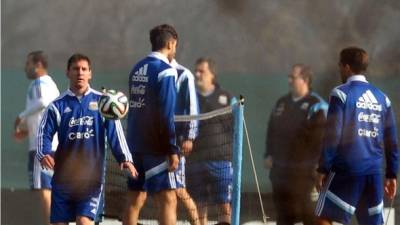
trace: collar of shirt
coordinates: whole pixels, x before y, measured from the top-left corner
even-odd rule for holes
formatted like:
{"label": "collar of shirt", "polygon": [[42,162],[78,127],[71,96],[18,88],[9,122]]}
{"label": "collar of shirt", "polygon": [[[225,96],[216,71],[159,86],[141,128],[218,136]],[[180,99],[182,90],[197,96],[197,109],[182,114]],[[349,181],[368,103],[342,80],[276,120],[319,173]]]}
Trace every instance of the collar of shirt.
{"label": "collar of shirt", "polygon": [[199,94],[204,97],[209,97],[210,96],[216,91],[217,87],[215,85],[214,88],[209,90],[210,91],[204,92],[202,92],[198,91]]}
{"label": "collar of shirt", "polygon": [[167,57],[161,53],[159,52],[152,52],[147,56],[159,59],[163,61],[168,64],[170,64],[170,63]]}
{"label": "collar of shirt", "polygon": [[306,96],[295,97],[292,95],[291,94],[291,98],[293,102],[297,102],[304,98]]}
{"label": "collar of shirt", "polygon": [[182,73],[179,72],[179,71],[183,71],[185,73],[189,73],[187,72],[191,73],[189,69],[188,69],[184,66],[180,64],[174,59],[173,59],[170,64],[173,68],[175,68],[178,72],[178,78]]}
{"label": "collar of shirt", "polygon": [[47,74],[46,74],[44,75],[43,75],[37,78],[38,79],[48,79],[51,77]]}
{"label": "collar of shirt", "polygon": [[170,63],[171,66],[175,68],[178,68],[179,64],[178,63],[174,58]]}
{"label": "collar of shirt", "polygon": [[[85,96],[91,93],[92,91],[91,87],[89,86],[87,91],[81,96],[80,97]],[[67,92],[68,95],[78,97],[78,96],[75,95],[71,90],[72,89],[68,89]]]}
{"label": "collar of shirt", "polygon": [[50,76],[46,74],[47,75],[43,75],[39,77],[38,76],[35,80],[34,78],[34,81],[45,80],[51,80],[51,77]]}
{"label": "collar of shirt", "polygon": [[359,81],[368,83],[368,81],[366,79],[365,75],[359,74],[355,75],[350,76],[347,80],[347,83],[349,83],[353,81]]}

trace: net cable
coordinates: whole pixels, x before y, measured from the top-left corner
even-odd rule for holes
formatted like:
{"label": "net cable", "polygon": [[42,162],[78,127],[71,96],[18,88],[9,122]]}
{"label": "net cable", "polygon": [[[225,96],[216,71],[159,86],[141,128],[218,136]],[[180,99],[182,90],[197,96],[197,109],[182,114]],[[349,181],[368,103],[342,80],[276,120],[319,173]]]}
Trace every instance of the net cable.
{"label": "net cable", "polygon": [[263,203],[260,189],[259,185],[258,178],[257,174],[253,157],[251,144],[248,131],[245,117],[243,117],[243,120],[245,131],[248,147],[251,161],[253,172],[256,184],[261,209],[263,218],[263,223],[266,225],[267,225],[267,219],[270,218],[266,216]]}
{"label": "net cable", "polygon": [[214,117],[227,114],[232,113],[232,106],[227,106],[225,107],[220,109],[214,110],[209,112],[196,115],[175,115],[174,117],[174,121],[177,122],[189,122],[193,120],[205,120],[210,119]]}

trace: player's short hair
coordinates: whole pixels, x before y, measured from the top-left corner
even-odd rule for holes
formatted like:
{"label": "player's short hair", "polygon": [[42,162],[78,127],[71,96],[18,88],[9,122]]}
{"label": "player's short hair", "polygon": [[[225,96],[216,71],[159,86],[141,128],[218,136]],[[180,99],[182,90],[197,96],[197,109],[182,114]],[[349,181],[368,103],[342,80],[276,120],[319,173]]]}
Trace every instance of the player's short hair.
{"label": "player's short hair", "polygon": [[150,40],[152,47],[152,51],[157,51],[162,49],[166,46],[168,41],[172,39],[178,40],[178,35],[174,27],[170,25],[166,24],[162,24],[157,26],[150,30]]}
{"label": "player's short hair", "polygon": [[340,53],[340,63],[343,65],[349,65],[351,71],[358,74],[366,71],[368,66],[368,56],[367,52],[363,49],[358,47],[349,47],[342,49]]}
{"label": "player's short hair", "polygon": [[39,50],[37,51],[29,52],[28,57],[31,57],[33,63],[36,64],[40,62],[45,69],[49,68],[48,67],[48,60],[47,56],[43,51]]}
{"label": "player's short hair", "polygon": [[308,86],[311,87],[312,81],[313,72],[310,66],[305,64],[299,63],[298,64],[294,64],[292,68],[296,68],[296,67],[300,68],[300,75],[302,79],[307,81]]}
{"label": "player's short hair", "polygon": [[76,53],[72,55],[68,60],[67,66],[67,70],[69,70],[71,65],[74,63],[78,62],[79,61],[83,61],[81,60],[87,61],[88,65],[89,65],[89,69],[91,69],[91,62],[88,56],[85,55],[80,53]]}

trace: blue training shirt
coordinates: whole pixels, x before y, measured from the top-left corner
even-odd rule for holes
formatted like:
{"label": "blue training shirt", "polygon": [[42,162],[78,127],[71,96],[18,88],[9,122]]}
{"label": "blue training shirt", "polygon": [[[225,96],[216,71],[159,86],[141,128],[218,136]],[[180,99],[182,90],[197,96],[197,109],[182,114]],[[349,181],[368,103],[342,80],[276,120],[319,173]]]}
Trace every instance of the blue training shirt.
{"label": "blue training shirt", "polygon": [[59,144],[54,156],[55,162],[54,174],[52,182],[53,186],[66,192],[88,192],[99,190],[104,181],[105,145],[106,138],[116,159],[120,163],[126,161],[132,162],[132,157],[128,148],[120,121],[118,120],[107,120],[102,117],[98,109],[98,101],[102,94],[90,88],[86,93],[78,98],[74,93],[68,90],[62,94],[53,102],[49,106],[45,111],[38,132],[38,140],[37,157],[40,161],[45,155],[53,154],[51,146],[53,136],[57,133]]}
{"label": "blue training shirt", "polygon": [[355,75],[347,79],[346,83],[333,89],[330,96],[327,126],[324,141],[322,156],[321,155],[318,171],[322,173],[327,173],[331,170],[339,174],[348,175],[361,175],[378,174],[382,172],[384,153],[386,156],[386,178],[395,178],[398,170],[398,160],[399,156],[398,149],[395,117],[394,116],[389,98],[380,90],[368,82],[363,75]]}
{"label": "blue training shirt", "polygon": [[162,54],[158,52],[153,52],[137,63],[130,73],[129,78],[129,93],[130,91],[127,138],[129,147],[135,153],[155,155],[160,155],[179,154],[179,149],[176,143],[176,138],[174,120],[174,116],[176,97],[176,89],[175,84],[177,76],[177,70],[171,67],[167,58]]}

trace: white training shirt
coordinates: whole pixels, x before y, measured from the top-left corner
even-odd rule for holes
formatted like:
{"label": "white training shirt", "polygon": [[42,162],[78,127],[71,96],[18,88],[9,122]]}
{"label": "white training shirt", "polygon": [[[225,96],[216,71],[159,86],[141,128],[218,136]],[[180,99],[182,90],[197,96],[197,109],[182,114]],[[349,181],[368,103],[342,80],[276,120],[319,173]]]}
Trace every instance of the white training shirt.
{"label": "white training shirt", "polygon": [[[42,117],[44,110],[52,101],[58,97],[60,93],[55,83],[51,77],[47,75],[44,75],[32,81],[29,86],[26,99],[26,103],[25,110],[18,115],[26,126],[28,131],[29,141],[29,151],[36,151],[37,145],[37,135],[38,127]],[[58,144],[57,135],[55,135],[53,141],[52,145],[52,149],[55,150]]]}

